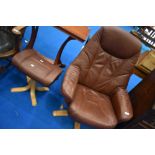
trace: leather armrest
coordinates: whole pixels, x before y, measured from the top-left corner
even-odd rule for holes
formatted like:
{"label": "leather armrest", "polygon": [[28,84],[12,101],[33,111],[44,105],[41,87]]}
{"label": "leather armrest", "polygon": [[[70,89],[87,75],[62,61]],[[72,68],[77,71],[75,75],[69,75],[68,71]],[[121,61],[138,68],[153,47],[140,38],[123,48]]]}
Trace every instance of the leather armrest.
{"label": "leather armrest", "polygon": [[73,99],[75,92],[75,91],[78,81],[80,73],[80,71],[79,67],[72,65],[67,69],[62,86],[62,92],[63,94],[66,98],[68,102],[71,102]]}
{"label": "leather armrest", "polygon": [[119,122],[124,122],[129,120],[133,117],[133,113],[132,106],[129,96],[126,90],[122,88],[118,87],[115,91],[112,96],[112,103],[116,113],[117,118]]}
{"label": "leather armrest", "polygon": [[21,31],[27,26],[15,26],[12,30],[13,33],[17,35],[21,35],[22,34]]}

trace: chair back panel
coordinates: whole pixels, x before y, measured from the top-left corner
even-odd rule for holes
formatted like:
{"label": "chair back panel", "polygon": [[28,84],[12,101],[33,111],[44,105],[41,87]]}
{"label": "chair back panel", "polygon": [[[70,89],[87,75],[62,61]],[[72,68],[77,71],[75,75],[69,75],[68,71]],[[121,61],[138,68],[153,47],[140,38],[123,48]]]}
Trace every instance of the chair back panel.
{"label": "chair back panel", "polygon": [[[80,54],[73,63],[75,65],[79,66],[81,73],[80,71],[80,76],[79,83],[80,83],[86,86],[102,93],[108,94],[108,95],[112,93],[117,87],[121,87],[126,88],[131,73],[133,68],[137,61],[139,56],[141,45],[141,43],[135,38],[131,35],[124,31],[114,27],[106,27],[106,35],[104,33],[104,27],[97,32],[87,44]],[[118,35],[122,38],[124,37],[124,41],[118,41],[119,37],[109,38],[109,36],[105,37],[108,35],[108,28],[109,28],[109,32],[110,36],[114,36],[114,34]],[[117,42],[117,44],[113,45],[115,44],[110,44],[110,42],[112,43]],[[126,35],[124,36],[122,37],[121,35]],[[104,45],[105,43],[105,48],[103,47]],[[129,49],[126,47],[128,45]],[[107,38],[107,41],[104,40]],[[130,52],[128,51],[133,50]],[[114,47],[110,47],[113,46],[114,45]],[[122,51],[121,49],[122,46]]]}

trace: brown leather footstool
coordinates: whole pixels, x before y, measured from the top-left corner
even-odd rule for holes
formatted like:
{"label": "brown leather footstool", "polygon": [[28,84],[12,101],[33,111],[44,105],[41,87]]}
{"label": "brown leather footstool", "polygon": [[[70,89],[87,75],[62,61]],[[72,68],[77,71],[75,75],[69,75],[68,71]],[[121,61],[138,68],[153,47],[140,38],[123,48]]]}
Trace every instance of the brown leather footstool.
{"label": "brown leather footstool", "polygon": [[52,82],[56,80],[56,79],[60,74],[62,72],[61,68],[57,65],[54,65],[52,61],[43,56],[33,49],[28,49],[19,53],[14,56],[12,61],[14,65],[20,69],[23,72],[30,77],[36,81],[41,83],[42,84],[46,86],[49,86]]}
{"label": "brown leather footstool", "polygon": [[12,61],[15,66],[20,70],[25,73],[28,77],[27,79],[28,85],[24,87],[16,88],[11,89],[12,92],[21,92],[26,91],[30,89],[30,93],[32,102],[32,105],[35,106],[37,105],[35,94],[35,90],[42,91],[46,91],[50,90],[46,87],[36,87],[36,81],[46,86],[48,86],[57,79],[57,77],[61,74],[62,70],[61,69],[58,65],[54,65],[52,61],[42,55],[33,49],[28,49],[19,53],[14,56]]}

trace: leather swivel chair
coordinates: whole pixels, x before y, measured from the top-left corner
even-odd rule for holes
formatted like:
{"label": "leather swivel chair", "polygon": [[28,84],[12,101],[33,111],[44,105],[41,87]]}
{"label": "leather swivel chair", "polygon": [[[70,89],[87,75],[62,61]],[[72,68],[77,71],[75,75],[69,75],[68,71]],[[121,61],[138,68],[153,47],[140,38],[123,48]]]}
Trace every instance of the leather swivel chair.
{"label": "leather swivel chair", "polygon": [[2,72],[7,69],[6,68],[10,66],[11,62],[9,58],[16,54],[19,50],[20,41],[22,36],[23,35],[17,35],[12,32],[12,31],[14,27],[12,26],[0,26],[0,59],[3,59],[7,61],[8,63],[5,65],[0,66],[0,71]]}
{"label": "leather swivel chair", "polygon": [[[137,61],[140,53],[141,46],[141,42],[129,33],[124,31],[117,27],[102,27],[90,40],[86,45],[78,56],[73,62],[67,70],[64,79],[62,86],[62,92],[66,100],[69,104],[68,112],[77,122],[81,122],[98,128],[113,128],[119,123],[124,122],[130,120],[133,116],[133,111],[129,96],[126,90],[127,85],[133,68]],[[59,111],[54,111],[53,114],[54,116]]]}
{"label": "leather swivel chair", "polygon": [[[38,82],[45,86],[49,86],[61,73],[62,71],[59,65],[55,65],[54,62],[40,54],[40,53],[33,49],[34,44],[37,36],[38,28],[33,26],[32,28],[32,32],[31,37],[26,49],[20,52],[13,57],[12,62],[18,69],[27,75],[27,85],[23,87],[13,88],[12,87],[11,92],[23,92],[29,90],[30,90],[30,94],[32,103],[32,106],[36,106],[37,104],[35,92],[38,91],[47,91],[49,90],[48,87],[37,87],[36,82]],[[20,31],[17,31],[23,29],[23,27],[16,28],[18,29],[14,30],[18,33],[20,33]]]}

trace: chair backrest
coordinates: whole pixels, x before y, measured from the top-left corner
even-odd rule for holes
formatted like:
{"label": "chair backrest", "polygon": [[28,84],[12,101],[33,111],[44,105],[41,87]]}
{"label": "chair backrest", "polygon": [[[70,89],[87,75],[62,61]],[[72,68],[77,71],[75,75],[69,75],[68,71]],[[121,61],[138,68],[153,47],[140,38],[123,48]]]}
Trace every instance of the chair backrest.
{"label": "chair backrest", "polygon": [[7,56],[6,54],[2,54],[2,53],[9,51],[15,48],[16,39],[14,34],[13,34],[11,30],[12,30],[13,26],[0,26],[0,52],[1,52],[2,55],[0,57],[7,57]]}
{"label": "chair backrest", "polygon": [[10,33],[12,33],[12,30],[13,26],[0,26],[0,31],[4,31]]}
{"label": "chair backrest", "polygon": [[104,93],[109,95],[116,89],[114,88],[121,87],[126,88],[127,84],[133,68],[137,61],[140,53],[141,43],[139,40],[127,32],[124,31],[117,27],[102,27],[90,40],[73,63],[73,65],[77,65],[80,69],[80,76],[79,83],[80,83],[86,86],[102,93]]}

